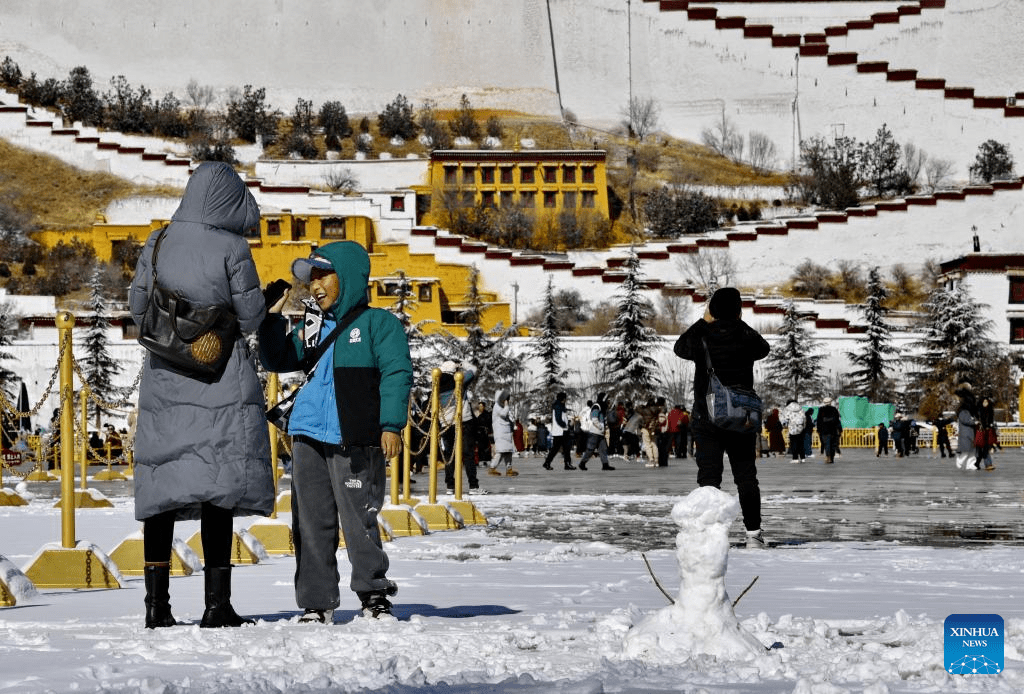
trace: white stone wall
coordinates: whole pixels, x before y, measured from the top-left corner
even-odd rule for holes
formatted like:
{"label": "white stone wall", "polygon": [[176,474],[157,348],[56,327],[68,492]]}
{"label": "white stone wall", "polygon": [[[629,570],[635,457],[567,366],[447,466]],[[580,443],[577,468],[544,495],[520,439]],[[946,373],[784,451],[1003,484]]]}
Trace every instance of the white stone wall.
{"label": "white stone wall", "polygon": [[[824,58],[802,58],[797,85],[795,49],[772,48],[768,39],[743,39],[741,30],[716,30],[712,21],[687,21],[685,12],[661,12],[658,3],[614,0],[511,0],[500,3],[472,0],[454,6],[444,0],[382,0],[372,3],[265,0],[156,4],[135,0],[115,4],[77,3],[64,0],[6,2],[0,26],[0,54],[10,55],[27,71],[63,79],[77,64],[89,66],[99,90],[108,88],[110,78],[118,74],[161,95],[171,90],[182,98],[189,78],[214,87],[222,105],[231,89],[265,86],[272,105],[289,114],[299,96],[317,103],[339,99],[351,113],[376,112],[401,92],[417,104],[428,98],[453,108],[465,92],[476,105],[552,115],[559,113],[554,70],[557,61],[561,103],[588,124],[616,128],[630,96],[655,97],[661,106],[660,124],[668,133],[695,140],[725,112],[744,135],[754,129],[768,134],[780,149],[780,165],[792,158],[794,126],[792,104],[798,88],[801,136],[830,135],[838,129],[859,139],[869,139],[886,122],[900,142],[912,141],[932,154],[953,160],[962,179],[978,145],[990,136],[1011,144],[1019,160],[1024,149],[1024,119],[1004,119],[999,110],[979,109],[873,75],[858,75],[853,67],[828,67]],[[1024,4],[995,0],[962,0],[834,40],[832,45],[862,52],[861,60],[892,60],[892,67],[917,68],[922,77],[945,77],[950,85],[975,87],[978,95],[1009,95],[1020,89],[1024,47],[1018,35]],[[748,13],[752,22],[770,22],[790,33],[813,32],[882,10],[894,10],[900,3],[722,3],[720,17]],[[124,46],[133,46],[131,60],[125,61]]]}

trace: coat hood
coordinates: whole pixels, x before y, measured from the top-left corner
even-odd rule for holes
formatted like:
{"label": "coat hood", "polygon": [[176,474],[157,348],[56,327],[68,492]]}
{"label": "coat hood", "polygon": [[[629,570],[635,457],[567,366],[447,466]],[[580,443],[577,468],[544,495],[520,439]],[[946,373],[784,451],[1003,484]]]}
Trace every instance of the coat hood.
{"label": "coat hood", "polygon": [[499,389],[495,395],[495,405],[501,405],[509,399],[510,395],[509,391],[504,389]]}
{"label": "coat hood", "polygon": [[203,162],[196,169],[189,179],[179,206],[172,217],[172,221],[200,223],[241,235],[259,223],[260,215],[259,207],[243,181],[230,165],[220,162]]}
{"label": "coat hood", "polygon": [[315,255],[327,259],[333,267],[339,282],[339,299],[331,310],[334,316],[339,319],[356,306],[369,303],[367,292],[370,272],[370,260],[367,252],[359,243],[352,241],[340,241],[326,244],[315,251]]}

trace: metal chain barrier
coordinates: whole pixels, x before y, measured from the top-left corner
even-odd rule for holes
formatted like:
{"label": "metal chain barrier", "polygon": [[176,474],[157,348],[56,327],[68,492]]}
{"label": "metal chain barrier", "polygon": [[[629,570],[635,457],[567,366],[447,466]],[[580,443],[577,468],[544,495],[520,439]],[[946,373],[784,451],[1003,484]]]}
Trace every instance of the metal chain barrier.
{"label": "metal chain barrier", "polygon": [[59,375],[60,364],[63,358],[68,345],[66,342],[60,345],[57,363],[46,387],[40,399],[29,411],[23,412],[16,410],[7,398],[5,393],[0,388],[0,406],[7,411],[13,416],[18,418],[25,417],[36,417],[39,411],[51,393]]}
{"label": "metal chain barrier", "polygon": [[86,377],[78,361],[72,353],[72,365],[82,384],[88,387],[88,397],[100,408],[106,410],[116,410],[124,408],[131,403],[131,398],[137,390],[144,372],[145,360],[139,370],[133,382],[128,388],[124,390],[125,395],[121,400],[110,402],[104,400],[95,395],[94,389]]}
{"label": "metal chain barrier", "polygon": [[35,470],[35,467],[31,470],[24,472],[17,470],[7,463],[8,462],[0,457],[0,464],[6,472],[22,480],[30,473]]}
{"label": "metal chain barrier", "polygon": [[76,443],[80,442],[84,446],[87,460],[91,459],[101,464],[108,465],[119,464],[122,460],[123,456],[116,459],[109,459],[104,456],[97,453],[95,449],[88,445],[89,438],[86,432],[83,431],[81,423],[78,417],[73,417],[72,419],[76,436]]}
{"label": "metal chain barrier", "polygon": [[[440,407],[438,413],[438,419],[439,427],[438,436],[440,441],[443,434],[454,425],[454,421],[446,421],[445,416],[445,407]],[[445,451],[439,445],[439,452],[442,463],[446,466],[453,464],[455,451],[453,446],[451,451]]]}

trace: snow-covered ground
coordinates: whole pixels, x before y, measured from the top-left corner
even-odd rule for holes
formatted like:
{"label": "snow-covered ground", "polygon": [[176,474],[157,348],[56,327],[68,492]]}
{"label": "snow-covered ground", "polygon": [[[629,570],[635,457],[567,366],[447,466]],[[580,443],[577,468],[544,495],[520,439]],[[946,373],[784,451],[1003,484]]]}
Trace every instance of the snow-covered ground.
{"label": "snow-covered ground", "polygon": [[[714,582],[687,558],[699,550],[716,562],[714,519],[724,513],[727,528],[732,497],[716,492],[722,498],[689,496],[686,504],[675,504],[673,518],[692,529],[678,540],[684,552],[660,549],[646,553],[658,578],[687,611],[677,612],[653,584],[639,552],[604,542],[539,540],[522,534],[498,532],[542,502],[568,522],[587,523],[577,509],[599,500],[580,496],[493,494],[473,499],[489,519],[489,526],[398,539],[388,544],[392,577],[400,583],[394,621],[373,621],[357,616],[355,597],[345,594],[333,626],[299,625],[292,590],[293,557],[279,556],[234,570],[234,604],[240,613],[257,617],[256,627],[201,631],[196,624],[202,613],[202,574],[171,580],[172,609],[183,627],[144,630],[142,577],[126,577],[120,591],[47,591],[0,612],[0,692],[127,692],[171,694],[218,692],[554,692],[566,694],[689,692],[741,692],[801,694],[956,692],[1021,692],[1024,688],[1024,554],[1018,545],[968,549],[930,547],[893,542],[813,542],[768,550],[729,549],[724,600],[733,601],[756,576],[760,578],[734,609],[740,629],[758,643],[785,646],[753,655],[720,649],[708,634],[698,649],[694,644],[694,620],[705,615],[680,586],[681,564],[694,589]],[[1005,671],[999,675],[953,676],[943,668],[943,619],[953,613],[997,613],[1006,620]],[[24,567],[42,546],[60,540],[60,518],[50,499],[37,498],[26,507],[0,507],[0,551],[12,566]],[[120,497],[111,509],[81,510],[77,517],[77,538],[108,551],[137,529],[130,498]],[[693,650],[637,647],[652,634],[680,633]],[[665,496],[646,498],[659,513],[666,512]],[[176,534],[188,539],[197,524],[181,523]]]}

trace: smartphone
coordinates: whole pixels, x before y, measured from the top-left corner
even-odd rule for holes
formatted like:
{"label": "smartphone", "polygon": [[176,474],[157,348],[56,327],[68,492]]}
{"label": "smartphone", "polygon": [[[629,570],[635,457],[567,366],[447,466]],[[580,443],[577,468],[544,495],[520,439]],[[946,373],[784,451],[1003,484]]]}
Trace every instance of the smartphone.
{"label": "smartphone", "polygon": [[278,302],[284,294],[292,285],[284,279],[276,279],[268,285],[264,293],[265,301],[265,305],[268,309]]}

